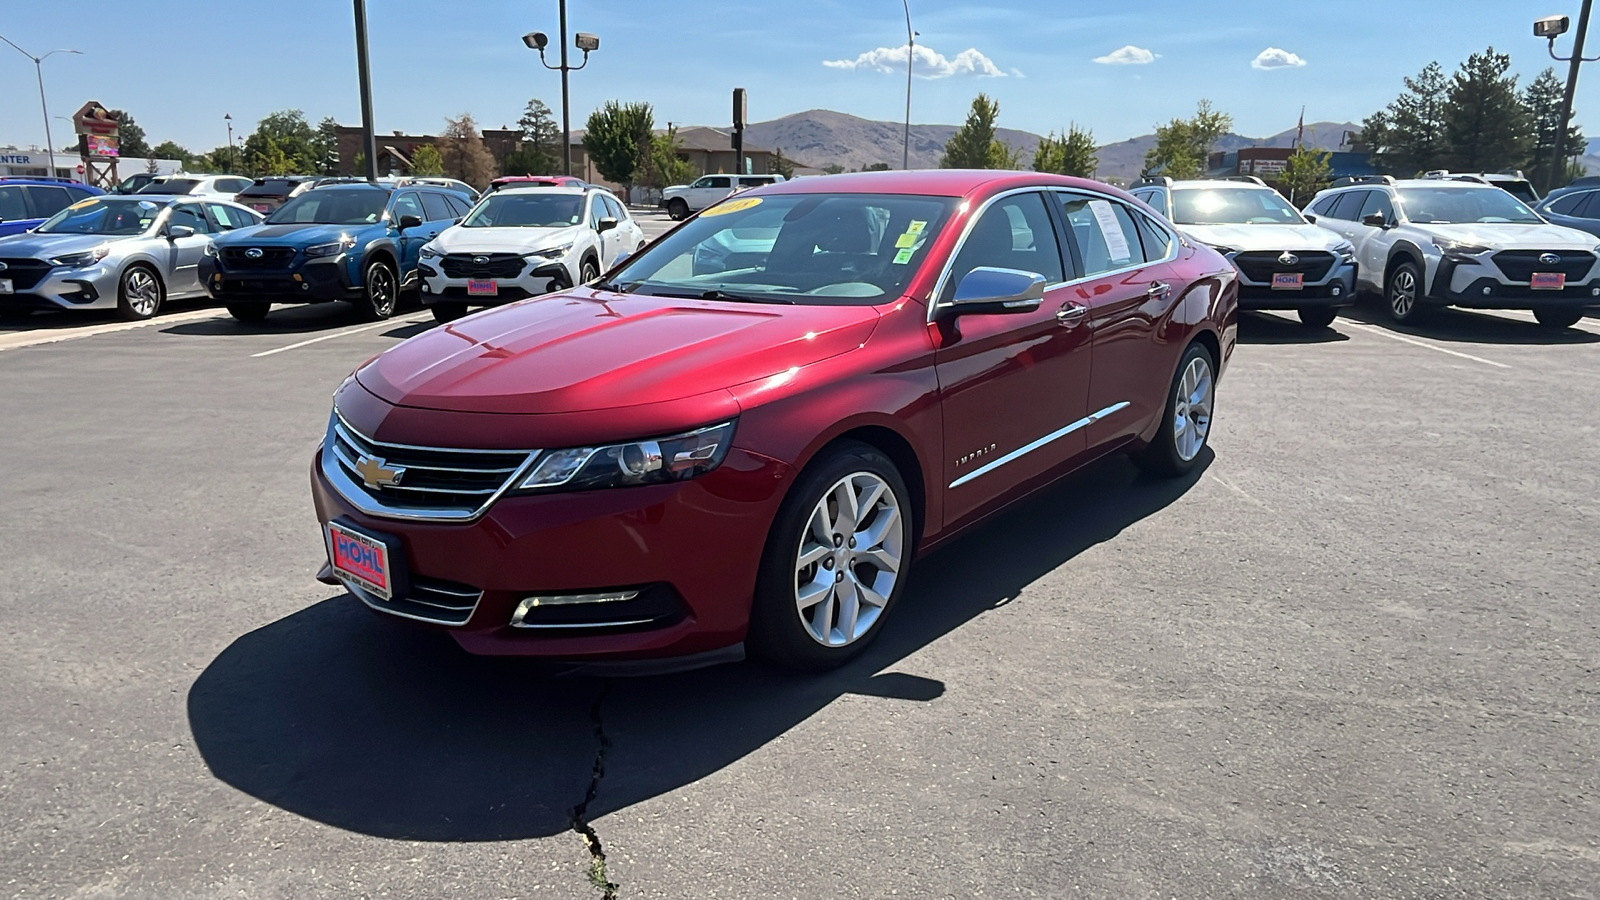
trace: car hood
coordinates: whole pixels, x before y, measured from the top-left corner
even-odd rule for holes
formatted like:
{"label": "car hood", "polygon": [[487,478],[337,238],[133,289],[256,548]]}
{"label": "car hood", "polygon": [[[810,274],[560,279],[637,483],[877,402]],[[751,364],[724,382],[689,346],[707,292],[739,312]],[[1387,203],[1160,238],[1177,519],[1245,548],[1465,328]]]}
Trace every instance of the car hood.
{"label": "car hood", "polygon": [[392,404],[429,409],[499,413],[569,413],[662,403],[717,391],[801,367],[859,348],[872,332],[880,316],[869,306],[789,306],[698,301],[612,293],[580,288],[496,308],[418,335],[388,350],[357,372],[357,380],[370,392]]}
{"label": "car hood", "polygon": [[0,238],[0,257],[19,258],[37,258],[46,259],[68,253],[85,251],[104,244],[142,239],[144,235],[126,236],[22,233]]}
{"label": "car hood", "polygon": [[1186,235],[1197,241],[1215,247],[1220,246],[1242,251],[1329,250],[1345,241],[1343,237],[1328,229],[1312,224],[1214,224],[1210,225],[1182,225],[1177,227]]}
{"label": "car hood", "polygon": [[346,235],[358,235],[362,230],[375,227],[371,225],[292,224],[261,224],[233,230],[218,237],[215,241],[220,245],[259,244],[281,246],[285,245],[304,246],[335,241]]}
{"label": "car hood", "polygon": [[1466,223],[1447,225],[1414,225],[1427,234],[1454,241],[1499,249],[1594,250],[1597,244],[1594,236],[1570,227],[1546,224],[1511,224]]}
{"label": "car hood", "polygon": [[588,229],[584,226],[538,227],[465,227],[457,225],[446,228],[431,242],[434,249],[442,253],[479,253],[502,252],[525,253],[580,240]]}

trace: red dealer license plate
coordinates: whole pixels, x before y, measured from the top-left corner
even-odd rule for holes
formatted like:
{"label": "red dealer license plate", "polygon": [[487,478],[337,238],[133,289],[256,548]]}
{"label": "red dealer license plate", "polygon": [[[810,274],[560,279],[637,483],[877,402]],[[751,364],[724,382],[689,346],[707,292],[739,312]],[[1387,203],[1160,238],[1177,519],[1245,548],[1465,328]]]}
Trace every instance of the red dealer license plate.
{"label": "red dealer license plate", "polygon": [[392,599],[393,589],[388,547],[376,538],[346,528],[336,522],[329,522],[327,528],[331,564],[336,574],[385,600]]}
{"label": "red dealer license plate", "polygon": [[1532,273],[1530,287],[1535,290],[1564,290],[1565,273]]}
{"label": "red dealer license plate", "polygon": [[467,292],[469,296],[494,296],[498,294],[498,286],[496,280],[489,280],[469,279],[467,283]]}
{"label": "red dealer license plate", "polygon": [[1303,290],[1303,273],[1274,273],[1271,287],[1275,290]]}

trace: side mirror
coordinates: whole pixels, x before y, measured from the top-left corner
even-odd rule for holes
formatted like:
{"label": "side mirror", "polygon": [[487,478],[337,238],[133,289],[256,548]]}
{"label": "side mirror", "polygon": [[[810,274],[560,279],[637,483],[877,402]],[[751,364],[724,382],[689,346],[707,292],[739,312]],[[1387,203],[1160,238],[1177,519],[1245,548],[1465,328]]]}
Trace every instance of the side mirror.
{"label": "side mirror", "polygon": [[994,314],[1013,314],[1035,311],[1042,305],[1047,280],[1041,274],[1013,269],[989,267],[977,267],[970,272],[959,282],[952,300],[946,307],[953,315]]}
{"label": "side mirror", "polygon": [[1367,226],[1382,228],[1387,228],[1387,222],[1382,213],[1373,213],[1362,218],[1361,223]]}
{"label": "side mirror", "polygon": [[457,217],[452,220],[452,225],[459,225],[463,221],[463,217]]}
{"label": "side mirror", "polygon": [[597,232],[602,234],[617,227],[619,223],[615,217],[601,217],[597,222]]}
{"label": "side mirror", "polygon": [[1317,220],[1317,215],[1308,213],[1304,214],[1304,218],[1311,224],[1316,224]]}
{"label": "side mirror", "polygon": [[196,233],[193,227],[181,225],[168,226],[167,232],[167,236],[169,240],[193,236]]}
{"label": "side mirror", "polygon": [[419,227],[424,223],[420,217],[413,215],[402,215],[399,219],[398,226],[401,230],[405,230],[413,228]]}

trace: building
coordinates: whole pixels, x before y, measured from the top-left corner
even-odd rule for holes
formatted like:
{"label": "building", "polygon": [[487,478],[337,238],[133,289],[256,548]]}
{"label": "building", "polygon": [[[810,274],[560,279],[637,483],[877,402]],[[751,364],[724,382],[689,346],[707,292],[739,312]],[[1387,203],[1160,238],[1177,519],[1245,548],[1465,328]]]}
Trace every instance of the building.
{"label": "building", "polygon": [[[1288,159],[1296,152],[1294,148],[1268,147],[1248,147],[1235,150],[1210,153],[1207,174],[1214,177],[1221,176],[1253,175],[1273,184],[1286,166]],[[1334,151],[1328,155],[1332,178],[1377,174],[1367,152]]]}
{"label": "building", "polygon": [[[24,149],[13,147],[0,147],[0,176],[52,176],[81,181],[85,179],[85,167],[82,159],[78,154],[55,153],[52,160],[47,160],[45,152],[35,147]],[[123,158],[118,161],[118,177],[124,179],[133,174],[153,171],[159,174],[171,174],[181,171],[182,162],[175,160],[152,160],[144,158]]]}

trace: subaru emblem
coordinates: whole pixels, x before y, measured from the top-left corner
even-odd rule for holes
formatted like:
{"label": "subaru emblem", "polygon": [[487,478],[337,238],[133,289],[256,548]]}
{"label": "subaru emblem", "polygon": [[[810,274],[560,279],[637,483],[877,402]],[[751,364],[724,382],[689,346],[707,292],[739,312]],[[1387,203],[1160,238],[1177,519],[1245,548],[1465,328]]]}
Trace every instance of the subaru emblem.
{"label": "subaru emblem", "polygon": [[244,253],[245,257],[251,259],[260,259],[263,255],[263,251],[259,248],[249,248]]}
{"label": "subaru emblem", "polygon": [[6,263],[0,260],[0,271],[5,271],[8,267]]}
{"label": "subaru emblem", "polygon": [[1300,261],[1298,256],[1290,252],[1286,251],[1277,258],[1277,262],[1288,267],[1296,264]]}
{"label": "subaru emblem", "polygon": [[1539,256],[1539,262],[1544,265],[1557,265],[1563,260],[1558,254],[1546,252]]}
{"label": "subaru emblem", "polygon": [[480,256],[482,255],[471,258],[474,265],[482,266],[487,264],[489,260],[486,256]]}

